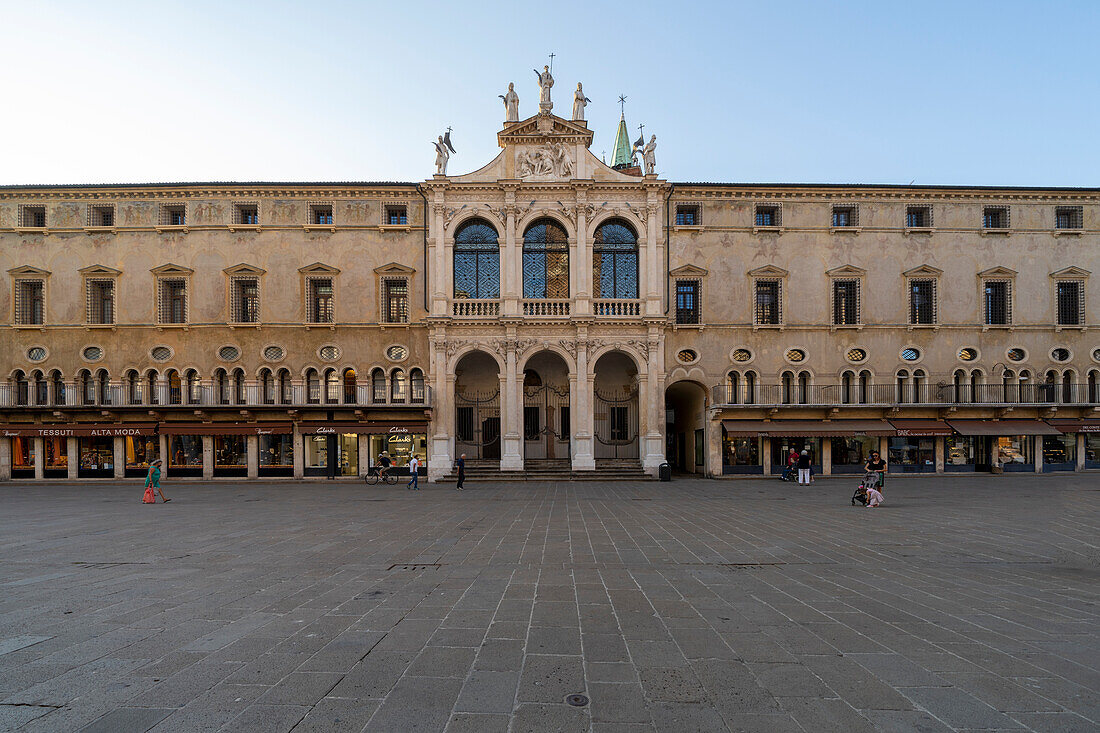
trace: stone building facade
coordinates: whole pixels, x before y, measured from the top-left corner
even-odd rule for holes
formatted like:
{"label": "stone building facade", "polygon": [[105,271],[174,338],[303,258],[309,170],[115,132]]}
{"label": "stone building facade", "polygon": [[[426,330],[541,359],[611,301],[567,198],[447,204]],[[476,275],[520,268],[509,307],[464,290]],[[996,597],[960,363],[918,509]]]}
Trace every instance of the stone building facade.
{"label": "stone building facade", "polygon": [[856,472],[871,450],[881,450],[900,471],[1079,470],[1100,466],[1100,343],[1095,336],[1100,292],[1089,280],[1100,259],[1100,189],[995,188],[674,183],[629,166],[607,167],[589,151],[593,135],[583,120],[566,120],[545,111],[499,130],[500,155],[475,172],[408,183],[111,185],[0,187],[0,304],[6,317],[0,329],[0,478],[109,478],[143,475],[152,456],[165,458],[168,477],[356,477],[371,469],[384,450],[401,466],[415,453],[432,480],[450,474],[456,456],[505,472],[652,474],[667,460],[678,471],[714,476],[772,474],[783,466],[791,449],[810,451],[819,472]]}

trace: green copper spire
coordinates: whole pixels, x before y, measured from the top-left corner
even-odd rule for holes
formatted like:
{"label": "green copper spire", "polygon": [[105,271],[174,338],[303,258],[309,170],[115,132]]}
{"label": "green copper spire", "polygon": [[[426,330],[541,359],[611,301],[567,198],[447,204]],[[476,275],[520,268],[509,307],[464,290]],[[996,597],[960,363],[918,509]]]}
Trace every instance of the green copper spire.
{"label": "green copper spire", "polygon": [[631,148],[628,131],[625,121],[625,114],[620,118],[613,155],[612,167],[627,166],[632,165]]}

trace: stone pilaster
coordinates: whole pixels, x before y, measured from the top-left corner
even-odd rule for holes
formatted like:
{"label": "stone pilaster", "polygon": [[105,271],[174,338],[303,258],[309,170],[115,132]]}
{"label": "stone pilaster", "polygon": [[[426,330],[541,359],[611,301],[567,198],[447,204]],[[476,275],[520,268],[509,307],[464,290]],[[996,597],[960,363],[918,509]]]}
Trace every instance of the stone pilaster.
{"label": "stone pilaster", "polygon": [[246,435],[246,462],[247,478],[252,479],[258,478],[259,456],[259,435]]}
{"label": "stone pilaster", "polygon": [[44,439],[39,437],[33,438],[34,444],[34,466],[35,478],[40,480],[44,478],[44,466],[45,460]]}
{"label": "stone pilaster", "polygon": [[514,339],[508,339],[505,351],[505,372],[500,377],[500,409],[502,417],[502,448],[501,471],[523,471],[521,408],[520,392],[522,383],[517,374],[517,365]]}
{"label": "stone pilaster", "polygon": [[67,469],[67,478],[71,480],[78,480],[79,458],[79,440],[75,437],[68,437],[66,441]]}
{"label": "stone pilaster", "polygon": [[214,457],[214,436],[210,435],[201,435],[202,443],[202,452],[203,456],[202,475],[203,479],[213,479]]}
{"label": "stone pilaster", "polygon": [[594,470],[595,466],[593,441],[594,437],[593,393],[594,381],[590,373],[588,361],[588,344],[586,339],[579,334],[576,343],[576,370],[571,387],[573,447],[572,466],[573,470],[584,471]]}
{"label": "stone pilaster", "polygon": [[113,438],[113,470],[115,479],[123,479],[125,475],[125,438],[117,436]]}

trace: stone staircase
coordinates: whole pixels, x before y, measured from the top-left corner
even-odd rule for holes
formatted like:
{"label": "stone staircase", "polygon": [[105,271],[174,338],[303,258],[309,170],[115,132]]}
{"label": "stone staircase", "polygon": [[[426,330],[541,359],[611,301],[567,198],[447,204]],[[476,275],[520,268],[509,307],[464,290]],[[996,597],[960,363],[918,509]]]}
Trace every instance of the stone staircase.
{"label": "stone staircase", "polygon": [[[466,464],[467,481],[471,483],[490,482],[515,483],[520,482],[607,481],[652,481],[657,479],[645,473],[639,460],[597,460],[595,471],[573,471],[569,460],[536,460],[526,461],[524,471],[501,471],[499,461],[468,460]],[[457,483],[457,470],[453,470],[438,483]]]}

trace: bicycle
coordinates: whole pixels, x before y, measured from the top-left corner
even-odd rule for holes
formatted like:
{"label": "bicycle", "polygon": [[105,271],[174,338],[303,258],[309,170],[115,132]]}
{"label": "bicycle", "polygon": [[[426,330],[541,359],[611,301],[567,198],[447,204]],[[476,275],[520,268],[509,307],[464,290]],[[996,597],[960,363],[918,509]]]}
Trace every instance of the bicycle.
{"label": "bicycle", "polygon": [[378,484],[380,481],[386,484],[392,485],[397,483],[398,478],[391,470],[381,474],[379,468],[375,467],[363,476],[366,484],[371,485]]}

